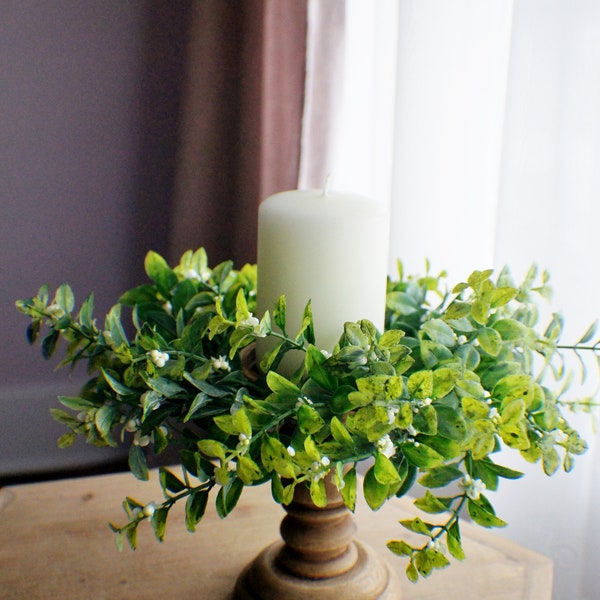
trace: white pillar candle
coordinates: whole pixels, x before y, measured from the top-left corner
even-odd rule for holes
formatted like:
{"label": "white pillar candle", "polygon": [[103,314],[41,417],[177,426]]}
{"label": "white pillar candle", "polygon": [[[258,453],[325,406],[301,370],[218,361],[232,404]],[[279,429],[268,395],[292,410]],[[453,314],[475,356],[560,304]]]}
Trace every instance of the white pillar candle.
{"label": "white pillar candle", "polygon": [[305,304],[311,300],[317,346],[323,350],[331,351],[342,333],[345,322],[369,318],[380,331],[384,325],[389,233],[389,220],[386,208],[372,199],[352,194],[309,190],[281,192],[268,198],[259,207],[258,236],[258,309],[260,315],[272,309],[279,296],[285,294],[287,303],[287,334],[295,336],[300,327]]}

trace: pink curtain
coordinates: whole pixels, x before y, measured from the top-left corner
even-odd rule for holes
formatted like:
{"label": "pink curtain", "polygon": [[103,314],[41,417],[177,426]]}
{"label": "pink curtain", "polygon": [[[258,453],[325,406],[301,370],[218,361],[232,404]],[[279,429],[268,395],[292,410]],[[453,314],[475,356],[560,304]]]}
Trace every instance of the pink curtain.
{"label": "pink curtain", "polygon": [[185,249],[205,246],[212,264],[231,257],[239,265],[256,260],[257,209],[261,200],[271,193],[297,187],[304,94],[307,16],[307,0],[247,0],[232,2],[217,0],[204,0],[193,3],[188,45],[188,64],[180,127],[180,146],[171,219],[171,259],[177,258]]}

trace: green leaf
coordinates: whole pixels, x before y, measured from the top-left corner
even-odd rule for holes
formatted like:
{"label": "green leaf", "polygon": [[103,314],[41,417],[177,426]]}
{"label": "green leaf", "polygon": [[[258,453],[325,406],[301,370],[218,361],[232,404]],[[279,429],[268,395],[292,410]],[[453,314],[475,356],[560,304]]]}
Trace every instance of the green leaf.
{"label": "green leaf", "polygon": [[302,337],[309,344],[315,344],[315,338],[314,325],[312,311],[312,305],[310,300],[306,305],[304,310],[303,317],[302,325],[301,329],[296,338],[296,341],[300,341]]}
{"label": "green leaf", "polygon": [[436,497],[427,490],[424,496],[415,500],[414,501],[414,505],[422,511],[432,514],[440,514],[448,511],[453,498],[444,498],[444,499]]}
{"label": "green leaf", "polygon": [[348,341],[349,345],[358,347],[364,349],[368,347],[370,342],[369,338],[363,331],[359,324],[354,322],[347,322],[344,326],[344,335]]}
{"label": "green leaf", "polygon": [[[137,531],[138,521],[131,523],[126,527],[125,532],[126,537],[129,545],[131,549],[135,550],[137,547]],[[122,546],[122,541],[121,544]]]}
{"label": "green leaf", "polygon": [[316,480],[312,479],[310,483],[310,493],[311,499],[316,506],[322,508],[326,507],[328,502],[327,497],[326,489],[324,481],[321,479]]}
{"label": "green leaf", "polygon": [[488,320],[488,316],[490,307],[488,303],[480,299],[478,299],[473,302],[471,309],[471,314],[474,320],[478,323],[482,325],[486,325]]}
{"label": "green leaf", "polygon": [[413,444],[402,444],[401,447],[403,453],[410,463],[420,468],[428,469],[441,465],[444,461],[444,457],[432,448],[420,442],[419,445]]}
{"label": "green leaf", "polygon": [[455,352],[455,357],[458,357],[464,364],[467,369],[473,371],[479,366],[480,360],[480,355],[478,351],[470,344],[465,344],[457,349]]}
{"label": "green leaf", "polygon": [[463,416],[461,412],[449,406],[435,404],[435,409],[437,413],[438,433],[442,436],[458,442],[460,442],[466,439],[468,430]]}
{"label": "green leaf", "polygon": [[243,490],[244,485],[240,478],[234,477],[227,482],[218,492],[216,502],[216,510],[220,518],[224,518],[230,514],[237,504]]}
{"label": "green leaf", "polygon": [[101,436],[109,445],[116,446],[116,442],[111,439],[110,433],[113,423],[114,418],[116,413],[115,409],[106,405],[104,405],[96,411],[94,422]]}
{"label": "green leaf", "polygon": [[448,347],[453,347],[456,342],[456,335],[450,326],[441,319],[432,319],[422,324],[421,331],[428,335],[431,340],[438,344]]}
{"label": "green leaf", "polygon": [[143,378],[148,387],[160,395],[166,398],[173,398],[181,395],[182,396],[186,394],[186,390],[181,386],[167,377],[157,376],[159,377],[150,377],[144,374]]}
{"label": "green leaf", "polygon": [[318,384],[321,388],[331,391],[335,391],[337,387],[337,379],[327,371],[324,365],[326,358],[319,349],[312,345],[309,345],[307,349],[305,361],[307,372],[310,378]]}
{"label": "green leaf", "polygon": [[401,556],[411,556],[413,551],[412,547],[405,542],[400,540],[392,540],[387,542],[387,546],[389,550],[390,550],[395,554]]}
{"label": "green leaf", "polygon": [[357,491],[357,480],[356,469],[352,468],[345,474],[343,479],[344,485],[341,490],[342,497],[347,508],[354,512],[355,508]]}
{"label": "green leaf", "polygon": [[466,418],[473,420],[483,418],[487,418],[490,411],[490,406],[486,402],[472,397],[466,396],[461,399],[461,407]]}
{"label": "green leaf", "polygon": [[445,346],[437,343],[430,340],[422,339],[420,345],[421,358],[425,367],[431,368],[438,364],[448,362],[452,357],[452,351]]}
{"label": "green leaf", "polygon": [[493,324],[493,328],[497,331],[503,340],[508,341],[513,341],[522,339],[526,336],[528,331],[526,326],[519,322],[513,319],[501,319]]}
{"label": "green leaf", "polygon": [[496,308],[507,304],[517,296],[518,292],[516,288],[505,286],[496,288],[492,293],[490,302],[492,308]]}
{"label": "green leaf", "polygon": [[35,319],[29,323],[26,330],[26,337],[29,344],[34,344],[38,337],[41,327],[41,320]]}
{"label": "green leaf", "polygon": [[59,402],[68,408],[77,411],[86,411],[90,409],[95,407],[95,404],[89,400],[80,397],[62,396],[58,396]]}
{"label": "green leaf", "polygon": [[330,427],[333,438],[339,443],[348,448],[352,448],[355,446],[353,438],[338,417],[333,416],[330,423]]}
{"label": "green leaf", "polygon": [[168,438],[160,427],[154,427],[152,432],[153,442],[153,447],[155,454],[159,454],[165,450],[168,445]]}
{"label": "green leaf", "polygon": [[237,474],[244,484],[249,485],[263,477],[263,474],[260,468],[252,459],[247,456],[239,456],[237,464]]}
{"label": "green leaf", "polygon": [[398,522],[406,529],[415,533],[429,536],[432,530],[432,526],[426,523],[419,517],[416,517],[412,519],[402,520]]}
{"label": "green leaf", "polygon": [[295,477],[294,465],[286,447],[277,439],[273,437],[264,435],[261,446],[261,460],[262,464],[267,471],[274,471],[283,477],[291,479]]}
{"label": "green leaf", "polygon": [[473,290],[478,291],[481,287],[489,278],[493,273],[493,269],[486,269],[488,270],[480,271],[476,270],[468,277],[467,282]]}
{"label": "green leaf", "polygon": [[542,464],[545,475],[551,476],[557,471],[561,464],[560,457],[557,451],[554,447],[551,447],[542,451]]}
{"label": "green leaf", "polygon": [[252,426],[250,420],[246,411],[244,407],[241,407],[233,413],[232,418],[232,422],[237,433],[243,434],[249,438],[252,436]]}
{"label": "green leaf", "polygon": [[303,403],[297,411],[297,420],[299,428],[303,433],[310,434],[318,432],[325,426],[325,422],[318,412],[312,407]]}
{"label": "green leaf", "polygon": [[94,296],[93,292],[85,299],[80,308],[78,315],[78,319],[82,326],[88,329],[91,329],[93,325]]}
{"label": "green leaf", "polygon": [[471,310],[471,303],[454,300],[448,307],[445,312],[444,317],[445,320],[448,321],[462,318],[470,314]]}
{"label": "green leaf", "polygon": [[100,370],[104,378],[111,389],[117,394],[121,396],[136,395],[136,391],[126,386],[119,381],[102,368]]}
{"label": "green leaf", "polygon": [[453,390],[459,375],[459,373],[455,368],[442,367],[433,371],[433,382],[432,399],[436,399],[443,398]]}
{"label": "green leaf", "polygon": [[71,313],[74,307],[75,300],[73,292],[71,288],[68,284],[62,284],[57,290],[55,294],[54,302],[66,313]]}
{"label": "green leaf", "polygon": [[381,336],[378,342],[379,348],[383,349],[390,350],[398,346],[405,335],[403,331],[396,329],[392,329],[390,330],[386,330]]}
{"label": "green leaf", "polygon": [[413,562],[412,561],[407,565],[406,569],[406,573],[407,577],[411,582],[416,583],[418,580],[418,572]]}
{"label": "green leaf", "polygon": [[369,507],[374,511],[380,508],[386,501],[389,495],[389,485],[382,484],[376,479],[374,467],[373,465],[367,472],[363,480],[363,495]]}
{"label": "green leaf", "polygon": [[286,297],[282,294],[278,299],[273,310],[273,321],[282,332],[285,332],[286,324]]}
{"label": "green leaf", "polygon": [[159,467],[159,478],[160,484],[162,488],[165,492],[170,492],[174,494],[181,492],[186,489],[187,489],[185,484],[168,469],[164,467]]}
{"label": "green leaf", "polygon": [[477,338],[484,351],[493,356],[497,356],[499,354],[501,347],[502,339],[499,333],[495,329],[488,327],[482,327],[479,332]]}
{"label": "green leaf", "polygon": [[145,456],[141,447],[137,445],[131,445],[129,452],[128,464],[133,475],[139,480],[146,481],[149,479],[149,473]]}
{"label": "green leaf", "polygon": [[59,339],[60,333],[58,330],[52,329],[49,334],[44,337],[41,344],[41,350],[43,358],[47,359],[51,358],[56,349],[57,343]]}
{"label": "green leaf", "polygon": [[473,520],[475,522],[485,528],[500,527],[506,526],[506,522],[499,518],[490,511],[485,509],[481,504],[471,499],[467,499],[467,506],[469,514]]}
{"label": "green leaf", "polygon": [[588,342],[592,339],[595,334],[598,324],[599,323],[596,321],[590,325],[590,326],[577,342],[576,345],[584,344]]}
{"label": "green leaf", "polygon": [[422,371],[417,371],[409,376],[407,382],[407,387],[411,395],[416,398],[421,399],[430,398],[433,394],[433,372],[430,370],[426,370]]}
{"label": "green leaf", "polygon": [[458,520],[455,520],[453,524],[449,528],[447,532],[446,542],[447,542],[448,549],[451,555],[458,560],[464,560],[465,554],[461,542],[461,538],[459,529]]}
{"label": "green leaf", "polygon": [[419,479],[419,482],[422,486],[430,488],[437,488],[444,487],[453,481],[462,477],[464,473],[454,465],[443,465],[426,471]]}
{"label": "green leaf", "polygon": [[407,293],[398,291],[388,292],[386,299],[386,305],[388,309],[400,315],[407,316],[416,313],[419,309],[417,302]]}
{"label": "green leaf", "polygon": [[152,302],[156,301],[156,291],[153,285],[148,284],[144,284],[125,292],[119,297],[118,303],[123,305],[132,307],[138,304]]}
{"label": "green leaf", "polygon": [[123,344],[127,345],[128,343],[127,336],[121,322],[121,305],[117,304],[112,307],[105,318],[105,330],[104,335],[106,340],[108,335],[107,343],[113,348],[117,348]]}
{"label": "green leaf", "polygon": [[164,258],[153,251],[149,251],[145,258],[144,264],[145,270],[149,278],[156,283],[158,289],[165,299],[169,298],[171,289],[175,286],[178,280],[176,275],[168,265]]}
{"label": "green leaf", "polygon": [[77,434],[73,432],[69,432],[60,436],[57,442],[58,447],[62,449],[72,446],[77,436]]}
{"label": "green leaf", "polygon": [[196,395],[187,413],[183,419],[184,423],[195,417],[199,414],[203,407],[210,403],[212,400],[208,395],[203,392]]}
{"label": "green leaf", "polygon": [[386,485],[393,485],[400,482],[400,477],[394,465],[389,458],[378,452],[373,468],[373,472],[376,479],[379,483]]}
{"label": "green leaf", "polygon": [[81,425],[81,422],[76,419],[70,414],[63,410],[55,408],[51,408],[50,413],[55,420],[74,429]]}
{"label": "green leaf", "polygon": [[420,408],[413,416],[412,425],[417,432],[430,436],[436,434],[438,430],[438,423],[437,412],[433,406],[429,405]]}
{"label": "green leaf", "polygon": [[197,444],[200,451],[207,456],[213,458],[218,458],[225,462],[227,448],[225,445],[217,441],[208,439],[198,440]]}
{"label": "green leaf", "polygon": [[142,415],[142,423],[146,420],[150,414],[160,406],[161,400],[164,398],[156,392],[151,390],[141,396],[143,397],[142,406],[143,410]]}
{"label": "green leaf", "polygon": [[270,371],[267,373],[266,380],[267,384],[270,390],[276,393],[285,393],[299,395],[301,390],[293,383],[281,375],[274,371]]}
{"label": "green leaf", "polygon": [[166,506],[161,507],[156,509],[152,515],[151,520],[152,527],[154,531],[156,538],[163,543],[165,534],[167,518],[170,507]]}
{"label": "green leaf", "polygon": [[205,512],[209,495],[208,491],[205,490],[193,491],[188,497],[185,506],[185,521],[187,530],[191,532],[195,531],[197,525],[205,514]]}

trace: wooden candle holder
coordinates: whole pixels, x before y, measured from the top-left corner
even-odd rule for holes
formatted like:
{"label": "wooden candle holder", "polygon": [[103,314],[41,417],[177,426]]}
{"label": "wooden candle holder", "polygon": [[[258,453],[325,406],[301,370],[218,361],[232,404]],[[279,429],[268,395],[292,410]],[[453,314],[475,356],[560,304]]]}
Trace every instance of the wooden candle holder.
{"label": "wooden candle holder", "polygon": [[402,596],[398,578],[383,560],[367,545],[353,538],[356,528],[352,515],[345,505],[339,492],[331,482],[326,480],[328,504],[323,509],[314,505],[307,487],[301,484],[296,487],[292,503],[284,509],[287,513],[280,526],[282,541],[276,542],[266,548],[246,567],[237,580],[233,600],[259,600],[263,599],[300,600],[314,599],[323,600],[398,600]]}

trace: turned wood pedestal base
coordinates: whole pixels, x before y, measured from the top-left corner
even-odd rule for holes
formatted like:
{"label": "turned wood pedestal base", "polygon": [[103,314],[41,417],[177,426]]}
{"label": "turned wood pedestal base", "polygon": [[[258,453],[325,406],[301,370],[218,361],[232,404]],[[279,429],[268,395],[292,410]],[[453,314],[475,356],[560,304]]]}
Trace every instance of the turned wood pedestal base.
{"label": "turned wood pedestal base", "polygon": [[367,545],[354,538],[355,527],[353,518],[336,489],[328,484],[328,505],[324,508],[317,508],[312,502],[307,488],[302,485],[297,486],[293,502],[286,508],[287,514],[282,521],[280,529],[283,542],[279,541],[266,548],[244,570],[237,581],[234,593],[234,600],[265,600],[269,599],[304,600],[311,598],[327,600],[398,600],[401,596],[399,580],[383,560]]}

